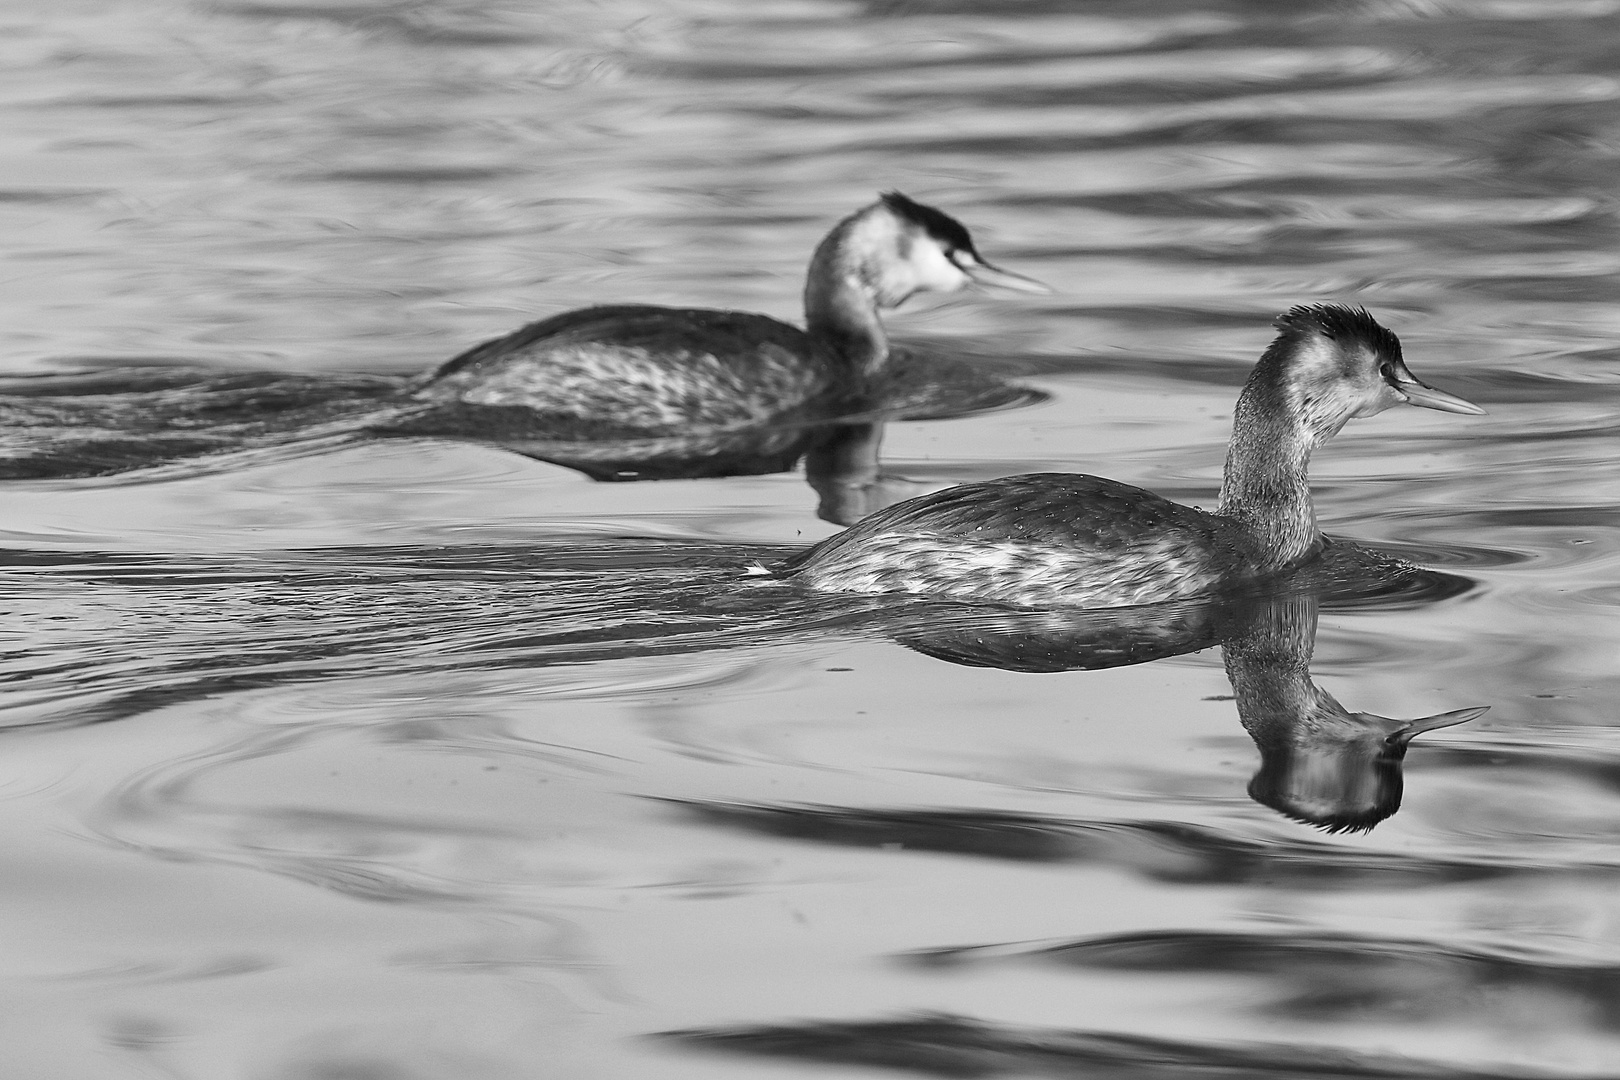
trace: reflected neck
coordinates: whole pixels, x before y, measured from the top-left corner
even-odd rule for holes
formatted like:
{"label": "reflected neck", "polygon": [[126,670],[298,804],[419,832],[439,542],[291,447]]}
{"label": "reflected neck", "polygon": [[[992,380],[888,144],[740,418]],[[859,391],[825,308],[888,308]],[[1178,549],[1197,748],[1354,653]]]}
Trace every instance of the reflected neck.
{"label": "reflected neck", "polygon": [[1223,643],[1223,659],[1242,725],[1261,748],[1287,742],[1295,729],[1320,713],[1326,696],[1312,681],[1309,670],[1317,624],[1317,604],[1314,597],[1289,597],[1265,601],[1246,627]]}
{"label": "reflected neck", "polygon": [[806,479],[819,496],[818,517],[835,524],[850,525],[885,505],[881,486],[879,453],[883,432],[883,424],[841,425],[832,431],[828,438],[805,455]]}
{"label": "reflected neck", "polygon": [[840,368],[860,374],[870,374],[883,367],[889,356],[888,340],[880,320],[874,295],[861,261],[851,249],[851,238],[859,218],[859,214],[840,223],[818,246],[809,267],[804,296],[807,332],[814,342]]}
{"label": "reflected neck", "polygon": [[1316,598],[1295,596],[1273,603],[1256,622],[1224,646],[1225,661],[1242,723],[1258,749],[1262,760],[1247,789],[1250,797],[1288,817],[1334,831],[1367,829],[1399,809],[1401,793],[1400,749],[1390,747],[1385,719],[1350,713],[1311,681],[1307,667],[1314,642]]}
{"label": "reflected neck", "polygon": [[1263,363],[1254,370],[1237,403],[1217,513],[1242,524],[1256,542],[1255,554],[1263,569],[1281,569],[1303,560],[1317,548],[1320,537],[1308,480],[1309,457],[1321,440],[1307,425],[1289,399],[1288,390],[1273,377],[1273,366]]}

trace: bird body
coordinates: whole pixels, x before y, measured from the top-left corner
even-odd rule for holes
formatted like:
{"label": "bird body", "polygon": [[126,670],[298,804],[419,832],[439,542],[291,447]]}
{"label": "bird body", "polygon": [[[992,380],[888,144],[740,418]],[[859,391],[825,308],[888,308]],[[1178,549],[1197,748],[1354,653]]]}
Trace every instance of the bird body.
{"label": "bird body", "polygon": [[1035,606],[1121,607],[1191,598],[1277,574],[1306,561],[1322,547],[1306,473],[1312,451],[1354,417],[1369,416],[1403,403],[1455,412],[1481,413],[1477,406],[1418,382],[1403,362],[1398,339],[1361,309],[1325,305],[1295,308],[1278,319],[1279,335],[1262,356],[1238,400],[1218,508],[1212,512],[1179,504],[1139,488],[1083,474],[1037,473],[967,484],[894,504],[789,560],[780,570],[810,588],[824,591],[913,593]]}
{"label": "bird body", "polygon": [[1038,606],[1071,605],[1102,607],[1152,604],[1212,592],[1223,583],[1222,567],[1252,558],[1252,540],[1230,520],[1112,480],[1084,474],[1034,473],[948,488],[888,507],[807,552],[798,574],[815,588],[827,591],[925,593],[947,597]]}
{"label": "bird body", "polygon": [[946,214],[892,192],[840,222],[817,247],[806,278],[804,330],[757,313],[635,305],[600,306],[562,313],[476,347],[447,362],[412,388],[416,400],[441,405],[523,407],[538,415],[601,423],[610,430],[660,433],[759,425],[817,407],[822,411],[856,401],[890,359],[889,343],[878,313],[924,291],[950,292],[974,283],[1045,292],[1045,285],[984,263],[965,228]]}
{"label": "bird body", "polygon": [[570,311],[527,326],[507,336],[483,344],[442,366],[418,396],[482,406],[517,406],[587,418],[601,418],[632,429],[663,430],[688,425],[716,428],[760,424],[793,406],[828,392],[831,376],[825,365],[804,364],[800,358],[814,354],[814,344],[804,330],[760,314],[706,309],[676,309],[645,305],[614,305]]}

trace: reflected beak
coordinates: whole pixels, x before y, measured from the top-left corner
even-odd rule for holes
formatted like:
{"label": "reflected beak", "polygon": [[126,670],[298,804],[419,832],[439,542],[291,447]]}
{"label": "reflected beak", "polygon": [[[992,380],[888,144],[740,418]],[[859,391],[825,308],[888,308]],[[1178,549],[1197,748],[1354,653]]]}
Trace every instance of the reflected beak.
{"label": "reflected beak", "polygon": [[964,260],[958,263],[959,267],[969,278],[973,284],[983,287],[996,287],[1033,294],[1051,294],[1055,291],[1044,283],[1032,278],[998,268],[981,261],[968,262]]}
{"label": "reflected beak", "polygon": [[1407,403],[1415,406],[1453,413],[1471,415],[1486,415],[1486,410],[1464,399],[1421,383],[1415,379],[1399,378],[1392,385],[1405,399]]}
{"label": "reflected beak", "polygon": [[1420,734],[1468,722],[1489,711],[1489,706],[1462,709],[1410,721],[1387,738],[1386,743],[1393,746],[1404,746],[1416,736]]}

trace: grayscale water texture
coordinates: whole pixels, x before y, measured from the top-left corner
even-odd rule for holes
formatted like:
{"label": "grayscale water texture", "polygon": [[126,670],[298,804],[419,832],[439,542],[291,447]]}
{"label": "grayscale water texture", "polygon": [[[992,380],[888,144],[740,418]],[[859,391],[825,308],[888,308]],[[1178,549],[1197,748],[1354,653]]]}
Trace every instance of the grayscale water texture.
{"label": "grayscale water texture", "polygon": [[[0,1044],[0,1080],[877,1080],[891,1076],[1236,1080],[1615,1078],[1620,1055],[1620,0],[868,0],[9,0],[0,19]],[[1036,470],[1090,471],[1212,506],[1235,394],[1282,309],[1322,300],[1364,304],[1400,335],[1415,373],[1490,410],[1481,419],[1402,409],[1351,425],[1314,463],[1319,516],[1336,543],[1323,565],[1272,595],[1095,616],[801,594],[752,572],[884,501],[962,481]],[[797,321],[804,264],[830,224],[891,188],[960,216],[989,259],[1052,284],[1052,296],[939,296],[894,313],[890,330],[919,357],[980,380],[969,394],[866,417],[835,446],[780,431],[746,443],[557,448],[391,424],[405,378],[527,321],[588,303],[645,302],[749,309]]]}

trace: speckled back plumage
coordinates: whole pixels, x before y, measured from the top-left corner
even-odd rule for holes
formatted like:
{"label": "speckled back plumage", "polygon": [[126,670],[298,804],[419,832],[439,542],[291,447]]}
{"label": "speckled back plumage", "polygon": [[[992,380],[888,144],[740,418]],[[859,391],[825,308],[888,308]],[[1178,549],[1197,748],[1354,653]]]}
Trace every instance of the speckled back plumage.
{"label": "speckled back plumage", "polygon": [[805,331],[762,315],[730,311],[618,304],[573,311],[533,323],[505,337],[485,343],[449,361],[415,391],[422,400],[498,406],[519,405],[539,413],[612,418],[619,426],[665,432],[695,426],[718,428],[762,424],[827,392],[833,380]]}
{"label": "speckled back plumage", "polygon": [[1206,594],[1219,587],[1248,556],[1245,536],[1224,519],[1132,486],[1085,474],[1037,473],[963,485],[909,500],[877,513],[790,560],[782,569],[813,588],[829,591],[915,593],[1027,605],[1133,606]]}

